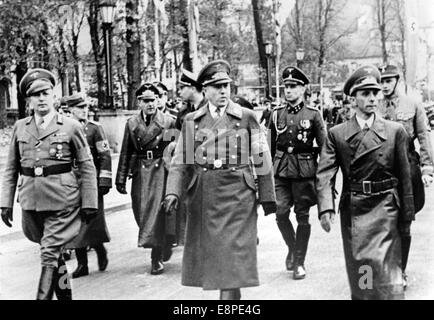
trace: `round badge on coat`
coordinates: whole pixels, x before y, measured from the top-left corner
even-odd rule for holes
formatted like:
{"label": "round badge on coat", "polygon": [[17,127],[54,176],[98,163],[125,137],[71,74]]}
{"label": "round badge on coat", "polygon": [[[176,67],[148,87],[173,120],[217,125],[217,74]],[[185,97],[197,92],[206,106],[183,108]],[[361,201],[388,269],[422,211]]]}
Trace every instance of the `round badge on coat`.
{"label": "round badge on coat", "polygon": [[218,159],[214,160],[214,167],[218,169],[222,167],[222,163],[223,164],[221,159]]}
{"label": "round badge on coat", "polygon": [[57,147],[58,150],[62,150],[63,148],[64,147],[60,144],[58,144]]}
{"label": "round badge on coat", "polygon": [[294,149],[294,147],[288,147],[287,151],[290,155],[293,151]]}
{"label": "round badge on coat", "polygon": [[297,137],[298,140],[302,140],[303,136],[302,134],[298,134]]}
{"label": "round badge on coat", "polygon": [[49,150],[49,155],[51,156],[55,156],[56,152],[57,151],[53,148]]}

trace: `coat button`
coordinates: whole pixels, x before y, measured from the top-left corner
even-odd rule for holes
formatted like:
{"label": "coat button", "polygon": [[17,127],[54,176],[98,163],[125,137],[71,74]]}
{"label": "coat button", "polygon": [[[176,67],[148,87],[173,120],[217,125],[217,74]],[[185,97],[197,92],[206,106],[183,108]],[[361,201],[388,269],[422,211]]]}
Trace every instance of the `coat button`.
{"label": "coat button", "polygon": [[236,159],[236,156],[234,155],[233,154],[231,158],[233,159]]}
{"label": "coat button", "polygon": [[155,167],[158,168],[159,166],[158,162],[156,165],[155,163]]}
{"label": "coat button", "polygon": [[203,168],[203,171],[206,172],[209,170],[207,168]]}
{"label": "coat button", "polygon": [[145,168],[144,164],[143,166],[142,164],[142,168]]}
{"label": "coat button", "polygon": [[230,169],[232,170],[230,171],[235,172],[236,170],[236,168],[234,167]]}
{"label": "coat button", "polygon": [[292,129],[291,131],[290,129],[289,133],[293,133]]}
{"label": "coat button", "polygon": [[156,146],[156,149],[160,148],[158,147],[160,146]]}

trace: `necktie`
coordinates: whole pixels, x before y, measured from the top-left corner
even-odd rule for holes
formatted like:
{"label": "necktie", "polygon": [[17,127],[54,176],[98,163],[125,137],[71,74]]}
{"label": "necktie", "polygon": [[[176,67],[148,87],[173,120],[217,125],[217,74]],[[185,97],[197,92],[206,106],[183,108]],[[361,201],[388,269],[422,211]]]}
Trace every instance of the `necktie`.
{"label": "necktie", "polygon": [[396,107],[395,101],[389,100],[387,102],[385,114],[384,118],[387,120],[394,120],[394,115]]}
{"label": "necktie", "polygon": [[220,107],[216,107],[216,118],[220,118],[221,116],[221,108]]}
{"label": "necktie", "polygon": [[44,118],[41,117],[38,122],[37,127],[38,125],[38,129],[43,130],[44,130],[43,126],[44,122]]}

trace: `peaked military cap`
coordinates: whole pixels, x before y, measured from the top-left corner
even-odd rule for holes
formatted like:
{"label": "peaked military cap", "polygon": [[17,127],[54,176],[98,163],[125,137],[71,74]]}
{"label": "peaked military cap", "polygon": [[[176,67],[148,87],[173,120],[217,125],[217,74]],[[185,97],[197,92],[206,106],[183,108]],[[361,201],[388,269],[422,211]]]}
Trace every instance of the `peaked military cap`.
{"label": "peaked military cap", "polygon": [[137,88],[136,95],[137,99],[148,100],[155,100],[160,94],[160,90],[153,84],[148,82],[141,85],[138,90]]}
{"label": "peaked military cap", "polygon": [[197,82],[203,86],[212,85],[223,84],[232,82],[232,80],[229,76],[231,70],[230,66],[228,62],[224,60],[215,60],[205,65],[199,73],[197,80]]}
{"label": "peaked military cap", "polygon": [[84,97],[81,93],[77,93],[69,96],[64,97],[64,101],[66,105],[70,108],[76,107],[81,108],[88,106],[89,106],[88,102],[86,101]]}
{"label": "peaked military cap", "polygon": [[377,90],[381,90],[380,81],[381,83],[381,76],[379,70],[375,66],[371,65],[365,65],[356,70],[347,80],[344,86],[343,90],[345,94],[350,96],[358,90],[373,89]]}
{"label": "peaked military cap", "polygon": [[168,92],[168,90],[167,86],[162,83],[163,82],[157,81],[153,83],[156,88],[157,88],[159,92],[158,94],[160,98],[164,93],[164,92]]}
{"label": "peaked military cap", "polygon": [[197,81],[197,75],[187,70],[183,69],[182,68],[182,72],[181,77],[179,82],[181,85],[190,86],[200,86],[198,82]]}
{"label": "peaked military cap", "polygon": [[48,89],[52,89],[56,84],[56,82],[54,74],[48,70],[40,68],[37,68],[28,70],[21,80],[19,86],[19,90],[21,94],[25,97],[27,97],[31,94],[37,92]]}
{"label": "peaked military cap", "polygon": [[381,79],[391,78],[394,77],[399,78],[399,70],[397,66],[393,65],[385,65],[378,68],[381,74]]}
{"label": "peaked military cap", "polygon": [[288,66],[283,70],[282,74],[283,82],[286,83],[293,83],[301,85],[306,85],[310,83],[310,81],[308,77],[298,68],[294,66]]}

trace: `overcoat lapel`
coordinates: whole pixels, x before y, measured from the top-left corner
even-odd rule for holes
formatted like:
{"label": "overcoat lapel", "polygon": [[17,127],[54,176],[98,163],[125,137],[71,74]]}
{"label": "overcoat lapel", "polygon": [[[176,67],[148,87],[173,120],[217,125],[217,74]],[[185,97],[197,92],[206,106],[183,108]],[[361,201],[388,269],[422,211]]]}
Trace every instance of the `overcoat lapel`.
{"label": "overcoat lapel", "polygon": [[36,139],[39,139],[39,134],[36,125],[36,120],[34,116],[30,118],[29,118],[26,123],[26,131]]}
{"label": "overcoat lapel", "polygon": [[370,130],[365,134],[360,143],[356,151],[353,162],[357,161],[359,159],[367,154],[372,152],[380,148],[383,143],[386,139],[384,124],[384,122],[380,117],[376,117]]}

